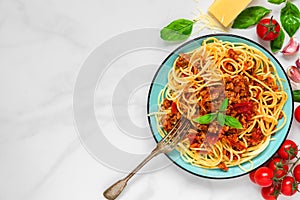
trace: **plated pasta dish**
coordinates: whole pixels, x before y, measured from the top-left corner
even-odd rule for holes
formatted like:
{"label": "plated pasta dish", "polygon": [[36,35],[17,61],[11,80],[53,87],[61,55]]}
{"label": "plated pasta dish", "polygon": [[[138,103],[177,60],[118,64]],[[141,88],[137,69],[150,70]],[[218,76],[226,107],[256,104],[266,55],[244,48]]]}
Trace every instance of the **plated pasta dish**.
{"label": "plated pasta dish", "polygon": [[[283,109],[288,97],[283,85],[283,81],[278,75],[275,67],[268,57],[256,48],[243,43],[236,43],[219,40],[213,36],[202,41],[201,46],[189,52],[179,53],[168,74],[168,81],[164,88],[159,93],[157,101],[159,107],[158,112],[154,113],[159,134],[163,137],[184,117],[189,120],[192,125],[186,132],[186,137],[178,144],[177,149],[184,161],[198,167],[210,169],[217,168],[226,171],[233,166],[241,166],[242,163],[249,162],[266,148],[279,130],[283,128],[287,121],[287,117]],[[279,124],[280,119],[284,122]],[[242,169],[246,171],[252,169]]]}

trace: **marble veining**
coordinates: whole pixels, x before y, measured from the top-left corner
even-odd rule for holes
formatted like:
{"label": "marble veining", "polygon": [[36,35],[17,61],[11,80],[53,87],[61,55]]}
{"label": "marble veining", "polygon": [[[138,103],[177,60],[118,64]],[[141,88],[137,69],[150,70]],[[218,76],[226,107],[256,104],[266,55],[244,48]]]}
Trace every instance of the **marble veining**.
{"label": "marble veining", "polygon": [[[0,93],[0,200],[76,200],[89,199],[96,200],[103,199],[102,192],[112,183],[126,174],[104,165],[84,147],[79,135],[74,118],[73,99],[74,87],[84,61],[96,47],[111,38],[128,31],[152,27],[161,28],[175,18],[192,18],[197,6],[205,11],[213,1],[176,0],[158,1],[141,0],[123,1],[95,0],[25,0],[0,0]],[[171,164],[166,156],[162,155],[144,168],[139,175],[130,182],[120,200],[194,199],[211,200],[255,200],[260,199],[259,188],[249,182],[247,175],[231,180],[211,180],[192,175]],[[103,119],[99,124],[104,124],[105,130],[116,130],[111,134],[105,131],[105,135],[113,145],[120,144],[118,149],[144,156],[155,146],[150,131],[143,134],[150,136],[143,140],[137,137],[119,136],[122,132],[111,118],[111,88],[107,84],[98,88],[95,97],[96,119]],[[140,119],[144,111],[146,92],[140,91],[128,103],[137,105],[130,108],[130,115],[137,126],[145,127],[145,120]],[[126,61],[118,65],[126,72],[138,67],[129,54]],[[300,143],[299,124],[294,121],[289,137]],[[249,31],[233,30],[233,33],[243,35],[256,40],[255,29]],[[292,64],[291,60],[296,59],[298,55],[284,59],[281,55],[275,55],[285,67]],[[157,67],[162,60],[158,56],[154,59],[150,55],[147,63]],[[254,0],[252,5],[267,5],[274,10],[279,8],[269,5],[263,0]],[[169,51],[179,45],[160,44]],[[291,198],[281,196],[280,199],[300,199],[299,193]],[[201,32],[197,32],[191,37],[210,32],[208,29]],[[161,164],[167,167],[156,170]],[[115,79],[106,76],[108,82]],[[116,78],[123,78],[120,72]],[[137,163],[127,160],[133,166]],[[141,57],[138,62],[143,63]],[[125,138],[119,142],[118,138]],[[263,43],[267,48],[267,43]]]}

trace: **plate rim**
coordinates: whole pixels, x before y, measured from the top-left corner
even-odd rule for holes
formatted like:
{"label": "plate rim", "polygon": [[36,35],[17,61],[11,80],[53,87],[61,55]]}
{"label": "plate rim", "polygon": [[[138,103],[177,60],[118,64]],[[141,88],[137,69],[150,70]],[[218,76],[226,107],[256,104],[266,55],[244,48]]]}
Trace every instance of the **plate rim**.
{"label": "plate rim", "polygon": [[[278,64],[284,75],[287,81],[288,87],[289,92],[292,94],[292,90],[291,84],[284,69],[282,65],[276,57],[266,48],[257,42],[245,37],[239,35],[233,34],[220,33],[217,33],[213,34],[206,34],[189,40],[180,45],[171,52],[161,63],[157,69],[151,81],[151,83],[148,91],[147,104],[147,112],[148,124],[150,127],[151,132],[154,139],[157,144],[159,142],[155,136],[154,132],[154,128],[151,124],[151,116],[149,116],[150,106],[149,104],[150,100],[150,96],[154,83],[155,80],[163,66],[168,60],[171,56],[172,56],[179,50],[187,45],[191,43],[196,42],[199,40],[211,37],[234,37],[242,39],[252,43],[268,53]],[[200,174],[196,173],[193,171],[191,171],[175,162],[168,154],[163,154],[169,159],[178,167],[189,173],[202,178],[218,180],[230,179],[239,177],[244,176],[262,166],[270,160],[276,153],[278,149],[270,156],[270,158],[269,159],[257,166],[250,170],[243,173],[231,176],[223,177],[217,177],[207,176]],[[291,120],[288,126],[287,132],[284,137],[283,140],[280,145],[281,146],[286,139],[290,132],[293,120],[292,121],[293,113],[294,112],[291,112],[290,116],[286,116],[291,118]],[[292,100],[291,107],[292,111],[294,111],[294,100],[293,95],[291,95]]]}

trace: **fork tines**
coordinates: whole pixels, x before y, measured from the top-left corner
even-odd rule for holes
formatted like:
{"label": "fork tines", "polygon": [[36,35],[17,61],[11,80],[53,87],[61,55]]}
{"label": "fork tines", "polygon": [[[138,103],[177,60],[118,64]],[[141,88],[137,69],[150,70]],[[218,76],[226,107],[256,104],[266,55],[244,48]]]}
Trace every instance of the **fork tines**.
{"label": "fork tines", "polygon": [[187,118],[181,117],[181,118],[175,125],[169,133],[163,138],[164,142],[180,142],[176,140],[181,140],[184,136],[186,132],[187,132],[191,125],[191,124]]}

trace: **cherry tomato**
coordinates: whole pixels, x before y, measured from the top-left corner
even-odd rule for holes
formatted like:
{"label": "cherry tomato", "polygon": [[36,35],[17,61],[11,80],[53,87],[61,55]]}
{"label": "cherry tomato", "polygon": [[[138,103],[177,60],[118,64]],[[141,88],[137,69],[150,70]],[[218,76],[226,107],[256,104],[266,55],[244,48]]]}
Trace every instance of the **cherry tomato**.
{"label": "cherry tomato", "polygon": [[300,123],[300,106],[298,106],[295,110],[294,115],[296,120]]}
{"label": "cherry tomato", "polygon": [[293,173],[294,177],[296,180],[296,181],[300,182],[300,164],[298,164],[298,166],[297,164],[293,170]]}
{"label": "cherry tomato", "polygon": [[276,192],[276,191],[273,185],[268,187],[263,187],[261,190],[261,194],[264,199],[267,200],[276,200],[279,194],[277,193]]}
{"label": "cherry tomato", "polygon": [[268,187],[272,185],[273,181],[272,179],[274,175],[273,170],[269,169],[271,168],[266,167],[262,167],[258,169],[257,169],[255,173],[254,177],[256,184],[258,184],[260,186],[264,187]]}
{"label": "cherry tomato", "polygon": [[271,17],[272,18],[267,18],[263,19],[257,24],[256,29],[257,34],[260,38],[264,40],[268,40],[268,41],[276,39],[279,35],[280,31],[280,26],[278,22]]}
{"label": "cherry tomato", "polygon": [[254,179],[255,173],[257,171],[253,171],[249,173],[249,177],[252,182],[255,183],[256,183],[255,178]]}
{"label": "cherry tomato", "polygon": [[297,183],[296,183],[294,178],[290,176],[287,176],[283,178],[281,188],[281,193],[286,196],[291,196],[297,192],[298,187]]}
{"label": "cherry tomato", "polygon": [[277,152],[280,157],[287,160],[289,157],[289,153],[290,155],[290,159],[296,158],[294,157],[296,156],[298,152],[298,148],[295,142],[291,140],[285,140],[280,148],[279,148],[278,152]]}
{"label": "cherry tomato", "polygon": [[273,158],[272,158],[268,165],[268,166],[272,171],[273,169],[274,175],[274,177],[279,178],[280,178],[287,174],[289,168],[288,165],[287,161],[281,158],[277,157]]}

